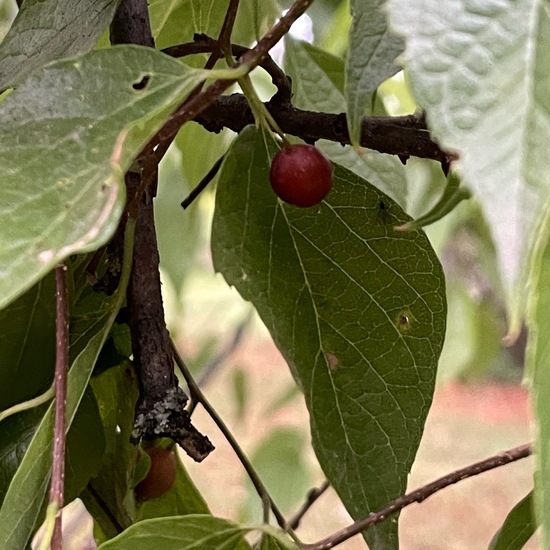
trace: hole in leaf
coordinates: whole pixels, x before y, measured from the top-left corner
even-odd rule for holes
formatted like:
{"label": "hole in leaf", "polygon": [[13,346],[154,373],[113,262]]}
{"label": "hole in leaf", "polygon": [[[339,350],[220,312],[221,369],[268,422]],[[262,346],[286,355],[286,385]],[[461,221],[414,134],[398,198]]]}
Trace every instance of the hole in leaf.
{"label": "hole in leaf", "polygon": [[141,90],[145,89],[148,84],[150,80],[150,76],[146,75],[145,75],[138,81],[133,84],[132,87],[135,90]]}

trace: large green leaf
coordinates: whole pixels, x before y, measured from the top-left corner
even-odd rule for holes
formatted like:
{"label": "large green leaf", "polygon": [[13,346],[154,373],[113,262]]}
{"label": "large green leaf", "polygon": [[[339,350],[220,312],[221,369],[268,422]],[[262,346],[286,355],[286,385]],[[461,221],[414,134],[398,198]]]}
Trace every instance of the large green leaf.
{"label": "large green leaf", "polygon": [[394,61],[404,48],[404,41],[402,37],[392,32],[388,27],[386,13],[384,9],[385,0],[351,0],[351,11],[353,18],[350,34],[350,41],[347,58],[346,69],[346,92],[348,125],[352,142],[357,145],[360,141],[361,127],[361,122],[372,101],[372,95],[383,81],[398,72],[399,68]]}
{"label": "large green leaf", "polygon": [[243,535],[248,531],[231,522],[208,515],[189,515],[177,517],[152,519],[139,522],[133,525],[117,537],[100,545],[99,550],[158,550],[159,546],[166,550],[251,550]]}
{"label": "large green leaf", "polygon": [[[7,548],[24,548],[34,529],[50,476],[53,439],[53,403],[40,423],[10,484],[0,511],[0,539]],[[74,419],[90,378],[95,363],[116,316],[124,300],[129,276],[128,258],[131,252],[131,238],[126,236],[125,263],[120,287],[114,295],[110,297],[98,294],[93,294],[82,299],[76,306],[71,319],[71,366],[68,377],[67,386],[66,425],[68,430]]]}
{"label": "large green leaf", "polygon": [[[403,493],[432,397],[437,363],[443,340],[446,312],[443,272],[424,234],[420,232],[394,233],[393,225],[408,219],[394,202],[361,178],[336,165],[334,189],[320,206],[302,210],[279,202],[270,187],[268,178],[269,162],[263,135],[248,127],[234,143],[226,159],[218,187],[212,238],[214,265],[245,299],[252,301],[303,388],[310,415],[314,449],[327,477],[354,518],[362,517]],[[367,532],[367,539],[374,544],[383,540],[389,549],[397,546],[397,523],[388,521]]]}
{"label": "large green leaf", "polygon": [[45,391],[52,381],[55,359],[55,287],[53,274],[46,277],[0,312],[0,411],[17,403],[34,397],[39,393]]}
{"label": "large green leaf", "polygon": [[537,527],[533,512],[533,493],[531,492],[515,505],[510,512],[502,526],[492,539],[490,544],[488,550],[521,550],[534,533]]}
{"label": "large green leaf", "polygon": [[548,210],[545,219],[540,228],[533,258],[529,290],[529,303],[527,321],[529,336],[526,358],[526,368],[532,382],[532,401],[535,419],[535,458],[536,462],[535,485],[535,508],[541,528],[542,548],[550,547],[550,447],[548,443],[550,439],[550,371],[548,367],[550,360],[550,291],[550,210]]}
{"label": "large green leaf", "polygon": [[[342,59],[327,53],[311,45],[286,37],[285,42],[285,68],[293,80],[293,103],[299,108],[326,112],[339,113],[345,110],[346,104],[344,93],[345,65]],[[363,149],[361,156],[350,146],[343,147],[338,143],[322,141],[317,145],[334,161],[344,166],[367,180],[395,200],[405,209],[407,205],[407,190],[405,168],[396,156],[379,153],[373,150]]]}
{"label": "large green leaf", "polygon": [[459,165],[464,181],[480,198],[496,244],[508,300],[512,310],[511,329],[517,330],[526,294],[521,290],[532,231],[549,197],[550,173],[547,168],[547,144],[550,140],[550,95],[548,91],[547,67],[550,61],[550,23],[548,2],[533,0],[484,0],[457,2],[453,0],[391,0],[388,4],[395,29],[404,34],[407,42],[405,58],[415,98],[427,112],[429,126],[441,147],[460,153]]}
{"label": "large green leaf", "polygon": [[204,72],[187,68],[179,62],[151,49],[134,46],[121,46],[111,49],[94,51],[80,57],[53,63],[35,72],[0,104],[0,166],[0,309],[38,281],[62,259],[77,251],[91,251],[107,241],[116,227],[124,202],[124,192],[120,177],[144,143],[154,134],[164,119],[201,78]]}
{"label": "large green leaf", "polygon": [[111,22],[119,0],[25,0],[9,31],[0,46],[0,90],[18,83],[32,71],[50,61],[90,50],[103,31]]}

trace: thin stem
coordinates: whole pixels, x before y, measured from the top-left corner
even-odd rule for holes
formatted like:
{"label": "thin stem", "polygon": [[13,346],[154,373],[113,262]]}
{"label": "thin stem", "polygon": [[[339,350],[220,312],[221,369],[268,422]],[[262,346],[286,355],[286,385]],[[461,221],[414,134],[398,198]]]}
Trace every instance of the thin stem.
{"label": "thin stem", "polygon": [[[362,119],[361,146],[384,153],[401,156],[411,156],[431,159],[443,162],[453,154],[443,152],[437,143],[433,141],[427,129],[423,127],[415,115],[407,115],[398,117],[382,116],[370,116]],[[266,104],[271,114],[285,133],[300,137],[307,142],[323,139],[342,144],[350,144],[350,140],[345,113],[337,114],[303,110],[286,103],[277,102],[274,98]],[[238,134],[245,126],[254,122],[252,113],[246,98],[239,93],[220,97],[194,120],[210,132],[219,132],[227,127]]]}
{"label": "thin stem", "polygon": [[214,178],[217,174],[222,164],[225,157],[225,152],[214,164],[207,173],[197,185],[196,187],[192,189],[188,196],[182,201],[181,205],[185,210],[193,203],[200,194],[208,185]]}
{"label": "thin stem", "polygon": [[378,511],[370,514],[366,517],[316,543],[303,546],[303,550],[328,550],[355,536],[373,525],[381,522],[391,515],[416,502],[420,503],[433,494],[451,485],[468,478],[524,458],[532,454],[532,444],[525,444],[457,470],[394,500]]}
{"label": "thin stem", "polygon": [[326,492],[330,485],[328,481],[324,481],[319,487],[311,489],[307,494],[306,499],[304,503],[298,512],[288,521],[288,525],[293,529],[297,529],[302,519],[319,497]]}
{"label": "thin stem", "polygon": [[[278,89],[276,96],[280,103],[285,104],[290,103],[291,97],[291,82],[288,76],[284,72],[273,60],[268,54],[259,65],[266,71],[271,78],[272,82]],[[162,52],[174,57],[182,57],[195,54],[212,52],[219,42],[205,35],[195,35],[194,42],[187,43],[176,45],[163,49]],[[231,51],[235,57],[239,57],[251,49],[241,45],[231,44]]]}
{"label": "thin stem", "polygon": [[[219,36],[215,47],[212,51],[207,63],[206,68],[211,68],[209,65],[211,62],[213,67],[216,61],[220,58],[227,52],[231,53],[231,35],[235,22],[240,0],[230,0],[229,4]],[[231,66],[232,62],[228,65]]]}
{"label": "thin stem", "polygon": [[280,527],[284,530],[299,544],[299,540],[291,528],[287,524],[284,517],[274,502],[258,474],[233,435],[225,423],[214,408],[207,399],[202,391],[197,384],[172,340],[172,348],[176,363],[187,383],[191,394],[201,404],[220,430],[230,445],[245,469],[264,505],[264,519],[266,516],[266,509],[272,511]]}
{"label": "thin stem", "polygon": [[55,396],[53,385],[42,394],[36,397],[18,404],[12,406],[5,410],[0,413],[0,422],[13,415],[17,413],[37,407],[47,402]]}
{"label": "thin stem", "polygon": [[65,451],[66,435],[66,412],[67,378],[69,366],[69,317],[68,292],[66,280],[67,268],[65,264],[57,265],[55,270],[56,290],[56,358],[54,380],[55,399],[53,457],[52,464],[52,475],[50,493],[50,505],[55,506],[57,510],[52,540],[52,550],[62,550],[62,527],[61,510],[64,504]]}
{"label": "thin stem", "polygon": [[291,144],[265,105],[259,97],[255,89],[249,76],[247,75],[238,80],[238,82],[245,96],[248,101],[256,120],[257,125],[265,127],[269,131],[271,130],[278,134],[286,148]]}

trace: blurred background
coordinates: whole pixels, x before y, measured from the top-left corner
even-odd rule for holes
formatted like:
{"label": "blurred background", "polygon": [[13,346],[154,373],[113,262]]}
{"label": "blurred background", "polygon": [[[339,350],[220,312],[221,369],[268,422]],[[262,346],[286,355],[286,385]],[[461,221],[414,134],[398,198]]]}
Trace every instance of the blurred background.
{"label": "blurred background", "polygon": [[[285,363],[253,309],[213,271],[210,257],[209,238],[216,180],[185,212],[179,204],[229,146],[232,133],[210,134],[192,122],[183,129],[161,165],[159,192],[155,206],[158,229],[165,305],[169,327],[203,389],[253,461],[278,505],[289,516],[298,510],[309,490],[323,483],[323,475],[311,449],[307,410]],[[478,204],[471,198],[426,231],[446,270],[449,311],[446,344],[440,361],[436,394],[409,484],[409,491],[461,467],[530,440],[530,422],[527,389],[522,385],[526,336],[525,330],[513,344],[505,346],[506,318],[493,244]],[[401,543],[404,550],[437,549],[485,549],[511,508],[532,489],[532,460],[527,459],[447,488],[423,503],[410,506],[401,514]],[[182,458],[214,514],[252,523],[261,521],[261,505],[239,462],[211,420],[199,406],[195,414],[195,425],[212,440],[217,450],[201,465]],[[350,20],[348,1],[318,0],[297,25],[293,35],[326,51],[332,68],[343,68]],[[428,212],[443,191],[446,179],[438,163],[412,158],[393,175],[406,190],[399,201],[413,218]],[[350,523],[350,518],[330,488],[320,497],[303,520],[297,533],[304,541],[313,542]],[[383,84],[373,102],[373,113],[398,115],[412,113],[417,109],[402,72]],[[163,0],[150,1],[153,25],[157,28],[161,47],[175,43]],[[0,38],[4,35],[17,11],[14,0],[0,0]],[[351,167],[369,180],[369,162],[380,164],[396,160],[368,152]],[[267,99],[274,91],[263,71],[254,71],[255,86]],[[360,536],[340,546],[344,550],[366,548]],[[285,50],[281,44],[273,56],[284,64]],[[188,9],[184,1],[170,3],[170,10],[182,9]],[[537,548],[536,539],[527,548]],[[279,2],[282,9],[291,2]]]}

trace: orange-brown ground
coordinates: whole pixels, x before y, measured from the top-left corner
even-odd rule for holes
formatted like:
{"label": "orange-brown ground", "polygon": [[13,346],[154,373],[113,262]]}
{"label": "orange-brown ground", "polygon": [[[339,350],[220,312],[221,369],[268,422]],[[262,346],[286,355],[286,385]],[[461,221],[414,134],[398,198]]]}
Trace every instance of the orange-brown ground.
{"label": "orange-brown ground", "polygon": [[[527,392],[519,386],[501,386],[488,384],[464,386],[454,383],[438,389],[426,427],[424,438],[410,478],[409,489],[413,489],[453,470],[530,440],[530,425]],[[532,459],[528,458],[445,489],[422,503],[410,506],[400,515],[401,549],[406,550],[470,550],[485,549],[511,507],[532,488]],[[225,419],[246,451],[251,452],[259,438],[275,426],[295,426],[307,432],[307,415],[301,399],[296,398],[273,414],[268,412],[274,400],[292,383],[285,363],[270,342],[245,345],[206,388],[206,394]],[[204,432],[210,435],[217,449],[202,465],[188,464],[190,472],[200,489],[205,495],[214,513],[225,517],[238,519],[240,509],[247,498],[242,468],[210,419],[198,410],[194,422]],[[320,498],[303,521],[298,532],[303,541],[313,542],[346,525],[350,519],[333,492],[329,491]],[[243,368],[247,375],[250,396],[245,419],[237,421],[233,399],[229,395],[232,368]],[[323,478],[312,452],[306,457],[311,466],[313,483],[320,483]],[[343,550],[366,549],[363,539],[359,537],[338,546]],[[537,541],[531,541],[527,548],[537,549]]]}

